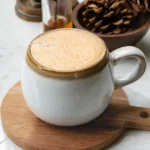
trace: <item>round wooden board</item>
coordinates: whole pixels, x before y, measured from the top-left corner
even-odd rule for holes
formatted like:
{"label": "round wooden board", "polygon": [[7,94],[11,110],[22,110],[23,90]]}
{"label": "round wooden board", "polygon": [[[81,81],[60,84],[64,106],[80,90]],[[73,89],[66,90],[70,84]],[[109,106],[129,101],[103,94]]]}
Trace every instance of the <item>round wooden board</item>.
{"label": "round wooden board", "polygon": [[[4,129],[8,136],[13,141],[19,146],[25,150],[100,150],[113,143],[121,134],[124,131],[126,123],[125,119],[121,120],[118,120],[123,118],[119,116],[117,121],[116,113],[118,117],[117,112],[126,111],[122,108],[128,106],[127,98],[123,90],[117,90],[114,94],[110,105],[107,109],[101,116],[90,123],[75,127],[60,127],[51,125],[46,123],[42,121],[32,114],[32,113],[28,108],[24,100],[21,89],[21,85],[19,81],[14,87],[12,87],[9,91],[5,97],[2,104],[1,109],[2,121]],[[127,118],[129,117],[124,117]]]}

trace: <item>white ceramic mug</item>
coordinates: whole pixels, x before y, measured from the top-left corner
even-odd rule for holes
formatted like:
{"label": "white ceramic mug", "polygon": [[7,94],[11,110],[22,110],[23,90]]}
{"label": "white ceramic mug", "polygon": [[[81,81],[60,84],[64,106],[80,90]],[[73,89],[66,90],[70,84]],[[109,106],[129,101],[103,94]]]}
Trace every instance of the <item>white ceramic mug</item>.
{"label": "white ceramic mug", "polygon": [[[55,125],[64,126],[73,126],[83,124],[88,122],[99,116],[107,107],[109,105],[112,94],[115,89],[120,88],[129,84],[135,81],[141,77],[145,71],[146,67],[146,60],[144,55],[142,51],[135,47],[129,46],[120,48],[110,53],[106,49],[105,55],[102,61],[89,68],[77,72],[63,73],[49,71],[43,68],[40,64],[36,64],[33,60],[30,53],[30,46],[29,46],[26,57],[26,59],[23,66],[21,83],[23,92],[26,102],[33,113],[42,120]],[[119,79],[114,77],[113,68],[119,61],[124,59],[128,57],[131,57],[138,60],[137,66],[126,76]],[[77,30],[76,28],[71,30]]]}

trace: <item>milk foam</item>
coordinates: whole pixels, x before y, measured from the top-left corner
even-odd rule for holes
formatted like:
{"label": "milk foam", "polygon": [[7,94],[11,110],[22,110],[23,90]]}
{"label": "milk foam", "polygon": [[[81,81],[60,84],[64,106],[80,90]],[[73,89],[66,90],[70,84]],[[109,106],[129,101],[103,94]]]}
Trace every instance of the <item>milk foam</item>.
{"label": "milk foam", "polygon": [[59,30],[54,30],[50,32],[48,32],[40,36],[34,40],[31,44],[31,54],[34,60],[41,65],[51,70],[59,71],[63,71],[67,72],[71,71],[75,71],[79,70],[84,69],[93,65],[97,62],[101,60],[104,55],[106,51],[106,48],[104,42],[99,38],[93,34],[89,32],[81,30],[75,29],[57,29]]}

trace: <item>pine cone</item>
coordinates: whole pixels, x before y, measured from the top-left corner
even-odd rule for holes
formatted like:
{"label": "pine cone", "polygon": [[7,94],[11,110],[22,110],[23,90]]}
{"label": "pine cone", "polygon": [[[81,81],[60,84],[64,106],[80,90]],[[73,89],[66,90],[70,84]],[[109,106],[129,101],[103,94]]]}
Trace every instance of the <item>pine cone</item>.
{"label": "pine cone", "polygon": [[82,13],[82,20],[81,22],[83,26],[87,29],[92,32],[95,32],[103,34],[117,34],[126,32],[130,27],[132,21],[133,15],[130,7],[126,4],[126,0],[87,0],[89,1],[85,1],[84,6],[81,13]]}
{"label": "pine cone", "polygon": [[127,2],[129,5],[129,6],[132,10],[133,14],[135,17],[138,16],[139,13],[144,12],[150,12],[150,0],[127,0]]}

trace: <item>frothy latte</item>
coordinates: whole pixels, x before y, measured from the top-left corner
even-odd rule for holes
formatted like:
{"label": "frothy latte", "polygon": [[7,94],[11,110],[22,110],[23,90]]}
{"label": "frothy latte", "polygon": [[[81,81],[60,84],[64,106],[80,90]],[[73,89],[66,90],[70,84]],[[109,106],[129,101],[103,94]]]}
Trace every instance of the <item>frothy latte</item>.
{"label": "frothy latte", "polygon": [[103,41],[92,33],[83,30],[73,29],[58,29],[46,33],[40,36],[34,40],[31,44],[31,54],[34,60],[41,65],[51,70],[67,72],[75,71],[84,69],[89,67],[100,61],[102,59],[106,52],[106,47]]}

